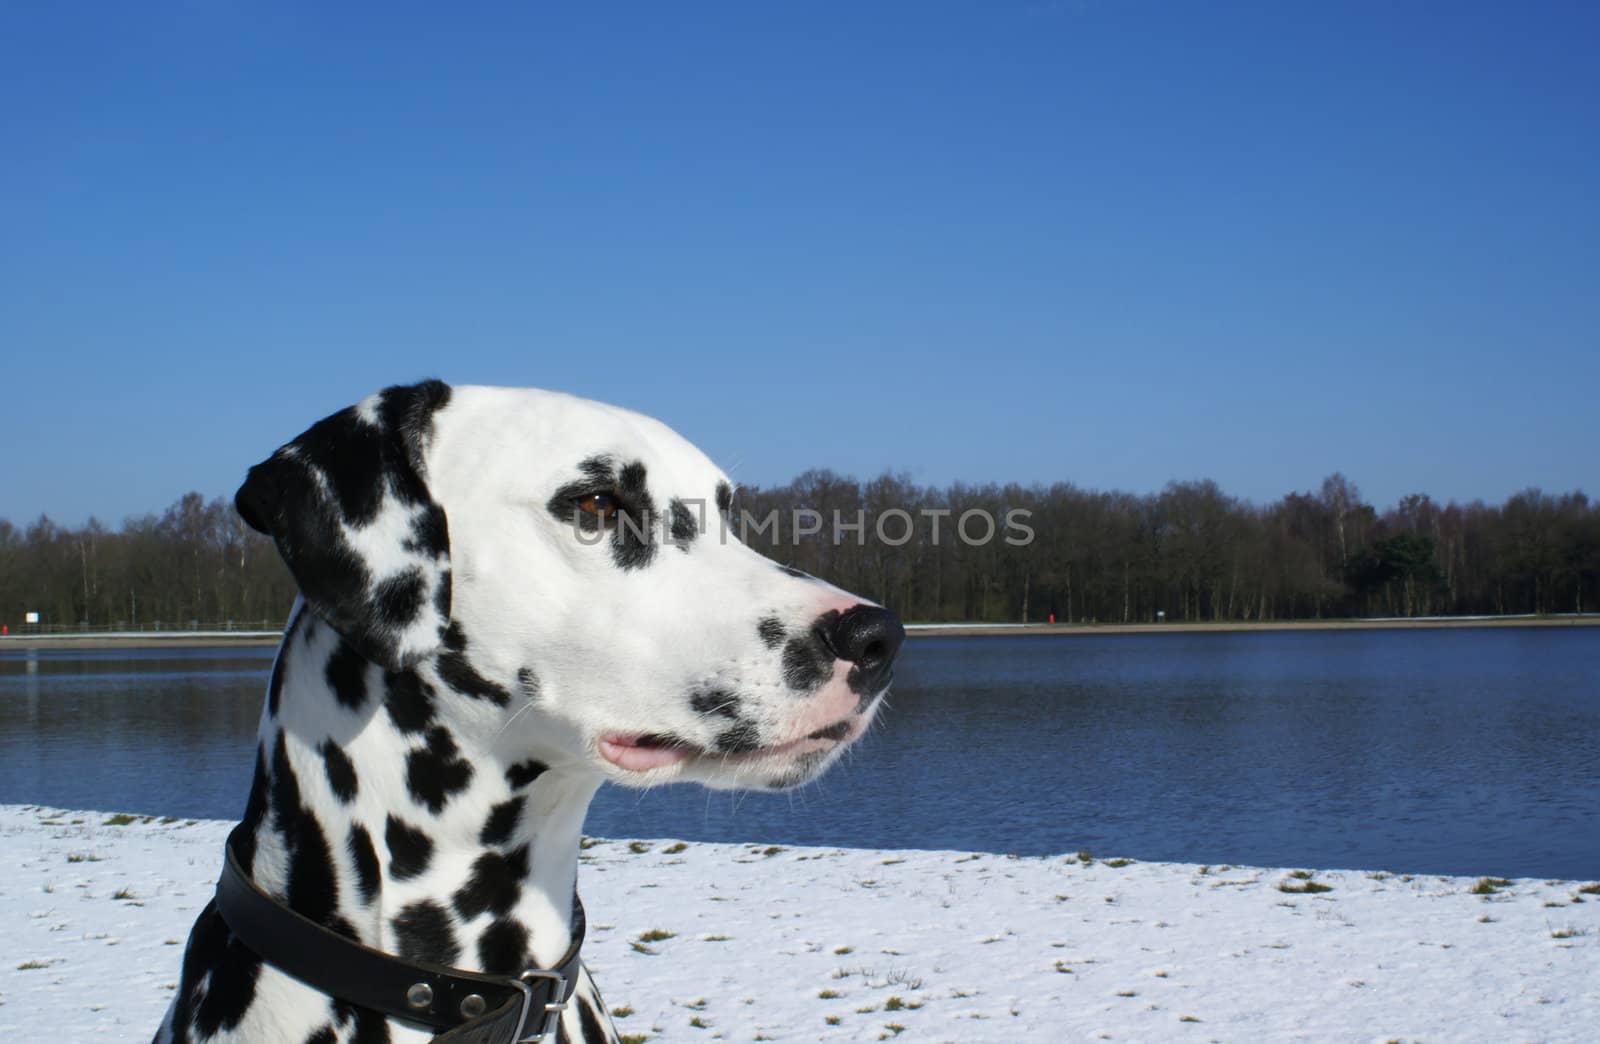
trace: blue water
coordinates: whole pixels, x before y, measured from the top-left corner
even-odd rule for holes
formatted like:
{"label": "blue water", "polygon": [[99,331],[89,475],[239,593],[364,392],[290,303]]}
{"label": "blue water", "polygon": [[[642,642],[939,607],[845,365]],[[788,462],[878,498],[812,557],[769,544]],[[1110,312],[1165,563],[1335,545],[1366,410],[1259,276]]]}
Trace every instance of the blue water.
{"label": "blue water", "polygon": [[[890,706],[850,759],[818,783],[792,794],[727,794],[678,785],[643,793],[606,786],[596,800],[587,828],[600,835],[873,847],[945,848],[1038,854],[1083,850],[1150,860],[1386,869],[1403,872],[1600,879],[1600,628],[1523,629],[915,639],[907,643]],[[0,801],[230,819],[242,809],[270,649],[0,653]]]}

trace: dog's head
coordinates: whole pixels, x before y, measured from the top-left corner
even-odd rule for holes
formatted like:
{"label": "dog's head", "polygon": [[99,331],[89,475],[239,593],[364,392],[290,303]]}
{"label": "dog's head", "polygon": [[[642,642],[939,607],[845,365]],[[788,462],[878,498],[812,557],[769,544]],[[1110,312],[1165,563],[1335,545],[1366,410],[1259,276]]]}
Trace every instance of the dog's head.
{"label": "dog's head", "polygon": [[425,384],[391,388],[320,422],[251,471],[235,502],[246,523],[274,538],[309,605],[363,655],[392,673],[423,670],[463,701],[470,723],[511,759],[524,739],[568,763],[589,765],[621,782],[644,784],[689,778],[714,786],[790,787],[814,777],[867,728],[887,685],[903,631],[893,612],[760,556],[734,538],[729,480],[695,447],[655,419],[549,391]]}

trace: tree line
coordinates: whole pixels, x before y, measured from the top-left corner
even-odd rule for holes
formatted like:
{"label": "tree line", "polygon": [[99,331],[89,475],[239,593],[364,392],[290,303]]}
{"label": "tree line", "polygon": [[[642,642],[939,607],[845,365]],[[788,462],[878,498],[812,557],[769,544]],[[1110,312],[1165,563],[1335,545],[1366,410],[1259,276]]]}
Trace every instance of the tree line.
{"label": "tree line", "polygon": [[[1600,604],[1600,508],[1580,492],[1551,495],[1532,488],[1499,503],[1440,504],[1424,494],[1409,495],[1381,513],[1342,474],[1263,506],[1227,495],[1212,481],[1174,482],[1155,494],[1089,490],[1069,484],[920,486],[903,475],[885,474],[865,482],[815,469],[784,485],[742,488],[733,509],[747,543],[768,556],[895,607],[907,620],[1024,622],[1259,621],[1348,617],[1585,612]],[[38,612],[46,627],[129,629],[281,625],[296,589],[270,541],[246,528],[227,501],[189,493],[159,515],[130,518],[116,531],[95,520],[73,529],[44,517],[21,527],[0,519],[0,620],[16,631],[26,611]]]}

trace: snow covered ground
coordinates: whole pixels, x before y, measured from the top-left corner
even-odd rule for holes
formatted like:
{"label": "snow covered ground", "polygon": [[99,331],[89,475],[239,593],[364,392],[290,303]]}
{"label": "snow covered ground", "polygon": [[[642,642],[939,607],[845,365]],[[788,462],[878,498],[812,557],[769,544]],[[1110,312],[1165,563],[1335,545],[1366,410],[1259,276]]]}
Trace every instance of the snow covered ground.
{"label": "snow covered ground", "polygon": [[[586,954],[624,1033],[653,1041],[770,1040],[1062,1041],[1066,1040],[1575,1041],[1600,1040],[1600,886],[1519,879],[1476,895],[1474,879],[1086,860],[1073,856],[1039,859],[943,852],[845,850],[607,840],[589,843],[580,880],[592,926]],[[0,805],[0,1040],[147,1040],[172,994],[189,923],[212,891],[227,825]]]}

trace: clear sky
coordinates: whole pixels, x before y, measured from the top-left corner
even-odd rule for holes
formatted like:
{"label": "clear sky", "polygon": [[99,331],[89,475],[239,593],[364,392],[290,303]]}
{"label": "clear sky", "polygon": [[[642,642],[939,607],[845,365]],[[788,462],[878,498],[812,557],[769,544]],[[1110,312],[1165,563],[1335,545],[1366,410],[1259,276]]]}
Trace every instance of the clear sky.
{"label": "clear sky", "polygon": [[1171,479],[1212,477],[1227,491],[1265,502],[1342,469],[1381,507],[1408,492],[1497,500],[1525,486],[1600,491],[1600,6],[1588,3],[1158,3],[1145,0],[478,4],[194,3],[4,4],[0,26],[0,517],[78,522],[160,510],[188,489],[230,496],[248,467],[316,419],[386,384],[422,378],[555,387],[659,415],[748,482],[778,483],[813,465],[864,476],[902,468],[920,482],[1069,480],[1088,487],[1154,491]]}

